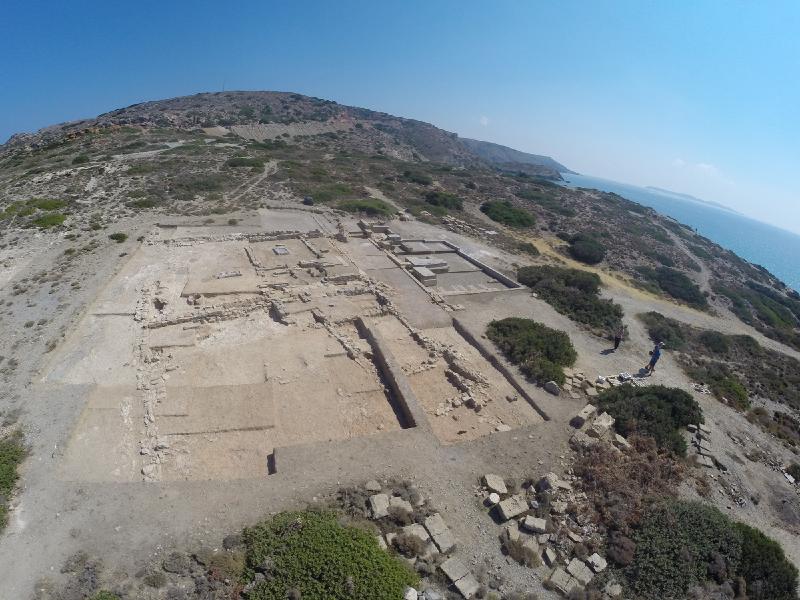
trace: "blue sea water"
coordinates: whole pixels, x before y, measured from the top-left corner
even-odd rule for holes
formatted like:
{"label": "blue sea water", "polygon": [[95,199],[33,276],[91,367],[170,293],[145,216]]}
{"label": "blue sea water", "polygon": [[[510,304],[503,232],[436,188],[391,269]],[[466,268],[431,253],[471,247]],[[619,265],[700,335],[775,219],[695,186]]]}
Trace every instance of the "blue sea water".
{"label": "blue sea water", "polygon": [[659,212],[693,228],[699,233],[747,260],[765,267],[780,279],[796,290],[800,290],[800,235],[751,219],[735,212],[641,187],[583,175],[562,173],[568,186],[590,188],[616,193],[625,198],[653,208]]}

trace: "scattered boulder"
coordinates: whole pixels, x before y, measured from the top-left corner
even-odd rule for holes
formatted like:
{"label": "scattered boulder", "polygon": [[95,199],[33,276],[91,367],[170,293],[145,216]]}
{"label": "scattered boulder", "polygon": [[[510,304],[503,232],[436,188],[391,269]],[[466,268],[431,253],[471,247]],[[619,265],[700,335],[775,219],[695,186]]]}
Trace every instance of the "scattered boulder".
{"label": "scattered boulder", "polygon": [[544,389],[548,392],[556,396],[560,396],[561,390],[558,385],[555,381],[549,381],[544,384]]}
{"label": "scattered boulder", "polygon": [[484,484],[490,492],[495,492],[498,494],[505,494],[508,492],[507,487],[503,478],[497,475],[493,474],[486,474],[483,478]]}
{"label": "scattered boulder", "polygon": [[380,492],[382,488],[378,481],[373,479],[369,481],[365,484],[365,489],[370,492]]}
{"label": "scattered boulder", "polygon": [[595,416],[597,412],[597,406],[590,404],[588,404],[575,415],[570,422],[571,425],[576,428],[581,428],[586,422],[591,420]]}
{"label": "scattered boulder", "polygon": [[377,494],[369,497],[369,502],[373,517],[374,520],[388,516],[388,509],[390,505],[389,495],[385,494]]}
{"label": "scattered boulder", "polygon": [[524,496],[520,495],[514,495],[502,501],[497,505],[499,514],[501,520],[506,521],[520,515],[528,510],[528,505]]}
{"label": "scattered boulder", "polygon": [[577,582],[584,586],[588,584],[593,579],[594,575],[587,565],[577,557],[574,557],[570,562],[566,570],[570,575],[574,577]]}
{"label": "scattered boulder", "polygon": [[537,534],[546,532],[547,524],[545,519],[535,517],[528,515],[524,520],[522,524],[523,528],[529,531]]}
{"label": "scattered boulder", "polygon": [[607,563],[606,559],[599,555],[598,553],[594,553],[586,560],[587,564],[595,573],[599,573],[603,571],[607,568]]}
{"label": "scattered boulder", "polygon": [[575,588],[580,588],[580,585],[574,577],[559,567],[556,567],[550,574],[545,581],[545,585],[566,597],[570,595]]}

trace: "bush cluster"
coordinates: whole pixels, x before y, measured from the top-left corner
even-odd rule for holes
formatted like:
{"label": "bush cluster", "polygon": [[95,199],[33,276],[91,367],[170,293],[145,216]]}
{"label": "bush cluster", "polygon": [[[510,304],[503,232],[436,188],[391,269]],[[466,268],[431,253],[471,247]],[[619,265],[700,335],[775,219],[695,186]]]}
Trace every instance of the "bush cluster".
{"label": "bush cluster", "polygon": [[553,380],[562,385],[565,380],[563,368],[574,364],[577,358],[577,354],[567,334],[531,320],[522,318],[507,318],[489,323],[487,330],[487,335],[512,363],[519,364],[525,376],[542,383]]}
{"label": "bush cluster", "polygon": [[648,267],[640,267],[636,269],[645,279],[654,283],[664,292],[675,299],[680,300],[694,307],[702,309],[708,309],[708,304],[707,299],[698,286],[688,277],[683,273],[669,267],[662,266],[655,269]]}
{"label": "bush cluster", "polygon": [[481,205],[480,210],[491,219],[497,222],[516,228],[524,228],[533,226],[536,221],[535,217],[527,211],[514,207],[508,200],[500,200],[496,201],[488,201]]}
{"label": "bush cluster", "polygon": [[358,199],[346,200],[339,202],[336,206],[338,209],[354,213],[363,213],[369,216],[388,216],[392,215],[394,211],[392,207],[381,200],[369,198],[371,199]]}
{"label": "bush cluster", "polygon": [[463,200],[459,197],[453,194],[436,190],[425,193],[425,202],[431,205],[441,207],[446,209],[459,210],[463,210]]}
{"label": "bush cluster", "polygon": [[394,600],[402,597],[405,586],[415,586],[418,577],[397,559],[391,556],[379,547],[374,534],[360,529],[342,526],[334,513],[307,511],[282,513],[251,528],[245,529],[243,537],[246,548],[246,579],[253,580],[257,570],[267,577],[258,583],[247,597],[254,600],[285,600],[293,590],[305,600]]}
{"label": "bush cluster", "polygon": [[24,459],[26,455],[26,450],[23,443],[22,433],[17,431],[0,440],[0,529],[5,527],[7,520],[7,507],[6,503],[15,488],[18,477],[18,467]]}
{"label": "bush cluster", "polygon": [[576,234],[569,239],[569,253],[575,259],[586,264],[593,265],[600,263],[605,258],[606,249],[595,237],[589,234]]}
{"label": "bush cluster", "polygon": [[780,546],[757,529],[731,520],[717,509],[700,503],[674,500],[666,500],[652,505],[633,537],[635,544],[634,560],[624,571],[633,590],[641,597],[651,599],[684,598],[690,587],[710,580],[720,584],[742,578],[745,584],[739,592],[750,600],[794,600],[797,596],[797,570],[786,558]]}
{"label": "bush cluster", "polygon": [[615,418],[614,426],[617,433],[626,437],[634,433],[652,437],[660,448],[669,450],[680,456],[684,456],[686,452],[686,442],[681,432],[688,424],[703,423],[702,409],[690,394],[683,390],[661,386],[634,387],[630,384],[602,391],[597,398],[599,409],[608,413]]}
{"label": "bush cluster", "polygon": [[556,197],[550,193],[544,193],[540,191],[529,189],[524,189],[515,193],[517,196],[523,199],[528,200],[537,204],[548,211],[564,216],[571,217],[576,215],[576,210],[564,205],[563,201]]}
{"label": "bush cluster", "polygon": [[602,299],[599,295],[601,281],[598,275],[583,270],[549,266],[532,266],[520,268],[517,275],[518,281],[529,287],[559,312],[578,322],[606,333],[615,330],[622,324],[623,312],[622,307],[607,299]]}

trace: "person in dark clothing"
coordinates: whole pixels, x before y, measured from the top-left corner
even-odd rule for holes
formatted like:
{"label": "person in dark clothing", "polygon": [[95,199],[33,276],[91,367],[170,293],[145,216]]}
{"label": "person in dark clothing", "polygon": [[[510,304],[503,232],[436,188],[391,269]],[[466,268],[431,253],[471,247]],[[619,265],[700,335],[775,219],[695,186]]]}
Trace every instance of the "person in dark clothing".
{"label": "person in dark clothing", "polygon": [[625,330],[624,325],[620,324],[614,333],[614,350],[617,350],[624,336]]}
{"label": "person in dark clothing", "polygon": [[654,347],[654,348],[650,353],[651,357],[649,363],[644,368],[647,373],[652,374],[659,359],[661,354],[661,350],[665,344],[662,342],[657,342]]}

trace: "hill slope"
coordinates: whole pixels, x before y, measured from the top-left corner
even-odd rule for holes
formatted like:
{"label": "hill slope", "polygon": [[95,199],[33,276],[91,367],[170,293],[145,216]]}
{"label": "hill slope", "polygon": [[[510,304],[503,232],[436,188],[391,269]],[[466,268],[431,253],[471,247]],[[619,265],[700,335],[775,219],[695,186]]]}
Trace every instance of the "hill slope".
{"label": "hill slope", "polygon": [[557,173],[574,173],[569,169],[550,157],[523,152],[509,147],[494,143],[466,138],[461,138],[461,142],[475,154],[487,162],[500,167],[511,166],[510,170],[515,170],[512,165],[526,165],[544,168]]}

